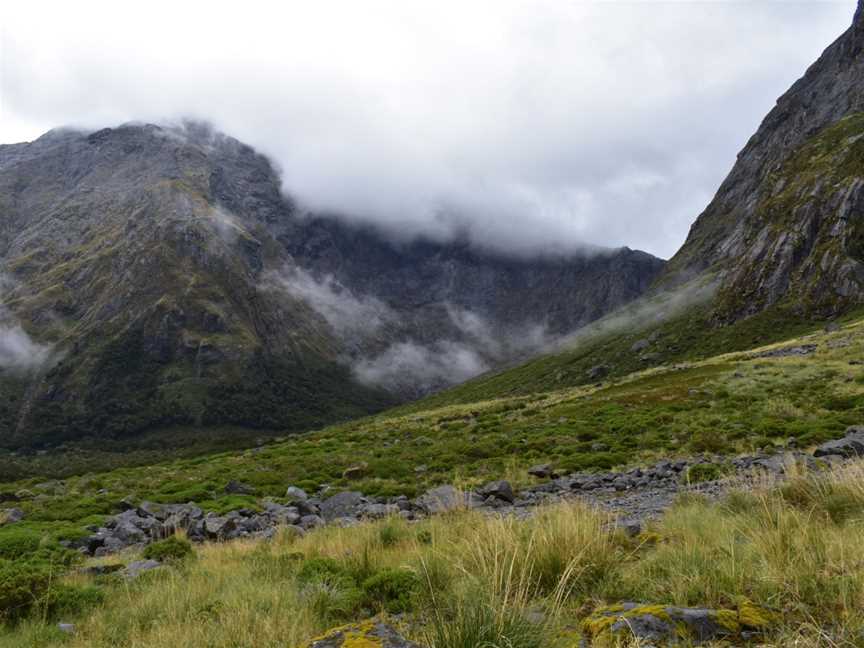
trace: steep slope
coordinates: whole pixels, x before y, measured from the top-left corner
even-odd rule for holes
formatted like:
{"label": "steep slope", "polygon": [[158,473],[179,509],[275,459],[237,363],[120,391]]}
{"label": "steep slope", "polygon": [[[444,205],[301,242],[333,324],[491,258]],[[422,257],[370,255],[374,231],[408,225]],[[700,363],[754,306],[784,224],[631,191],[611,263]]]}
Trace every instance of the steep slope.
{"label": "steep slope", "polygon": [[463,244],[395,243],[376,232],[348,225],[340,218],[304,214],[282,193],[279,178],[267,159],[247,146],[197,123],[175,128],[132,124],[90,133],[56,130],[31,143],[0,147],[0,276],[3,290],[0,315],[0,443],[9,447],[90,438],[130,437],[155,427],[184,425],[296,430],[373,411],[397,400],[444,386],[541,346],[547,338],[575,328],[642,294],[663,265],[651,255],[624,250],[554,259],[515,259],[476,251]]}
{"label": "steep slope", "polygon": [[739,155],[736,164],[710,204],[693,225],[685,244],[669,263],[659,284],[667,289],[702,273],[715,273],[721,280],[715,315],[718,321],[731,321],[777,305],[786,305],[799,314],[832,316],[864,300],[864,255],[862,251],[864,196],[864,17],[860,1],[851,27],[837,39],[777,103]]}

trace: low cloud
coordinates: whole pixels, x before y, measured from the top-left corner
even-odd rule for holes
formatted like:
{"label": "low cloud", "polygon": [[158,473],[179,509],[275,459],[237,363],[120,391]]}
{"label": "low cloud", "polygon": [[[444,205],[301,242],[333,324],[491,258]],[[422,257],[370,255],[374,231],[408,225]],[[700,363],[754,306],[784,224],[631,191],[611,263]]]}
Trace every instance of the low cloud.
{"label": "low cloud", "polygon": [[392,392],[415,396],[420,396],[469,379],[487,371],[490,367],[476,350],[465,344],[449,340],[445,340],[425,346],[412,341],[398,342],[391,345],[382,353],[371,358],[360,357],[351,367],[359,381],[381,387]]}
{"label": "low cloud", "polygon": [[425,306],[420,309],[398,309],[373,296],[356,294],[331,275],[316,277],[306,270],[295,267],[267,276],[262,284],[265,289],[277,289],[292,298],[301,300],[325,320],[343,346],[342,362],[350,366],[358,381],[407,396],[416,397],[465,381],[504,363],[554,347],[557,339],[549,335],[543,323],[497,325],[479,313],[445,302]]}
{"label": "low cloud", "polygon": [[53,346],[37,343],[26,332],[11,312],[4,304],[5,297],[9,295],[16,285],[12,279],[4,275],[0,275],[0,370],[25,373],[37,370],[46,366],[53,360]]}
{"label": "low cloud", "polygon": [[[5,2],[2,25],[0,142],[23,141],[64,123],[96,129],[138,119],[160,123],[184,116],[210,119],[222,130],[272,157],[283,171],[285,189],[311,210],[331,210],[408,238],[420,235],[441,239],[465,232],[474,242],[510,252],[573,250],[588,244],[636,247],[666,258],[673,253],[734,162],[736,154],[777,99],[851,22],[856,0],[793,2],[524,2],[520,1],[407,3],[394,0],[244,3],[242,10],[203,12],[197,4],[153,0],[144,12],[138,4],[93,0],[83,3]],[[219,138],[205,129],[196,136],[204,142]]]}

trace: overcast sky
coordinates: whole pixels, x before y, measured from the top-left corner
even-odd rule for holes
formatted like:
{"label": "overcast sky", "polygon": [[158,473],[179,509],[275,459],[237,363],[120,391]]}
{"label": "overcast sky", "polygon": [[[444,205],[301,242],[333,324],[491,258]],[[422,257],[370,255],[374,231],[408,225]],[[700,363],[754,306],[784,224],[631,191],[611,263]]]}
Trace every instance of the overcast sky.
{"label": "overcast sky", "polygon": [[282,167],[285,189],[310,207],[340,210],[408,235],[442,236],[466,228],[477,242],[520,251],[576,247],[582,243],[639,248],[667,258],[673,254],[773,102],[851,22],[855,0],[792,2],[619,2],[438,0],[231,2],[43,2],[24,0],[0,3],[0,143],[29,140],[56,126],[104,127],[130,120],[164,121],[183,116],[207,118],[221,129],[270,155]]}

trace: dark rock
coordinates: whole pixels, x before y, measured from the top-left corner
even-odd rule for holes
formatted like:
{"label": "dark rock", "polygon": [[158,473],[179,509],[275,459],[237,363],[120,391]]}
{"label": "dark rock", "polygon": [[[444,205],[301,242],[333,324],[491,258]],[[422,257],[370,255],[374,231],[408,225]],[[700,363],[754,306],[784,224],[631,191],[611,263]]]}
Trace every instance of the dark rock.
{"label": "dark rock", "polygon": [[827,442],[819,446],[814,452],[814,457],[824,457],[834,455],[843,457],[864,456],[864,426],[853,426],[846,429],[844,437],[836,440]]}
{"label": "dark rock", "polygon": [[218,540],[224,540],[229,539],[237,527],[235,520],[226,516],[214,516],[206,517],[203,521],[204,525],[203,529],[206,536],[211,539]]}
{"label": "dark rock", "polygon": [[587,373],[588,379],[592,381],[596,381],[601,380],[607,376],[611,368],[606,365],[598,365],[589,369]]}
{"label": "dark rock", "polygon": [[540,464],[530,467],[527,471],[529,475],[543,479],[550,478],[554,478],[555,474],[552,468],[552,464]]}
{"label": "dark rock", "polygon": [[514,502],[515,498],[511,485],[507,480],[499,480],[491,482],[480,488],[476,491],[482,496],[488,498],[490,497],[510,503]]}
{"label": "dark rock", "polygon": [[143,573],[162,567],[162,563],[155,560],[140,560],[129,563],[123,571],[124,577],[130,580],[132,580],[138,577]]}

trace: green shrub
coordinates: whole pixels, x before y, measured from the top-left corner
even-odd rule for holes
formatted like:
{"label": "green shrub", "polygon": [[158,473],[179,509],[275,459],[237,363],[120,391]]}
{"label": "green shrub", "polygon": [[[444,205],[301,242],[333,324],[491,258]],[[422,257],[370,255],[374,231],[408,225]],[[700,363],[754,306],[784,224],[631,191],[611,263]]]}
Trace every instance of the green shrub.
{"label": "green shrub", "polygon": [[23,561],[14,561],[0,558],[0,619],[6,620],[18,618],[24,614],[42,598],[52,581],[56,576],[49,565],[44,563],[34,563]]}
{"label": "green shrub", "polygon": [[683,482],[692,484],[715,480],[719,479],[723,476],[724,472],[723,468],[719,465],[712,463],[704,463],[690,466],[685,473],[683,477]]}
{"label": "green shrub", "polygon": [[383,547],[391,547],[399,543],[405,536],[405,530],[391,521],[390,521],[379,528],[378,535],[381,543]]}
{"label": "green shrub", "polygon": [[64,583],[55,583],[45,594],[39,602],[38,605],[44,612],[53,617],[75,615],[99,605],[104,601],[105,593],[101,588],[90,585],[83,586]]}
{"label": "green shrub", "polygon": [[418,531],[416,536],[418,543],[425,545],[431,545],[433,540],[432,532],[427,529],[423,529],[425,530]]}
{"label": "green shrub", "polygon": [[188,540],[176,536],[172,536],[167,539],[155,542],[147,546],[144,550],[142,556],[146,559],[153,559],[161,562],[176,561],[180,561],[195,554],[191,544]]}
{"label": "green shrub", "polygon": [[387,568],[368,578],[362,584],[362,590],[367,604],[376,607],[380,607],[392,614],[406,612],[412,609],[415,595],[419,588],[420,583],[416,574],[408,570]]}
{"label": "green shrub", "polygon": [[302,583],[308,583],[330,577],[344,578],[349,580],[353,580],[344,566],[332,558],[320,557],[304,560],[297,574],[297,579]]}

